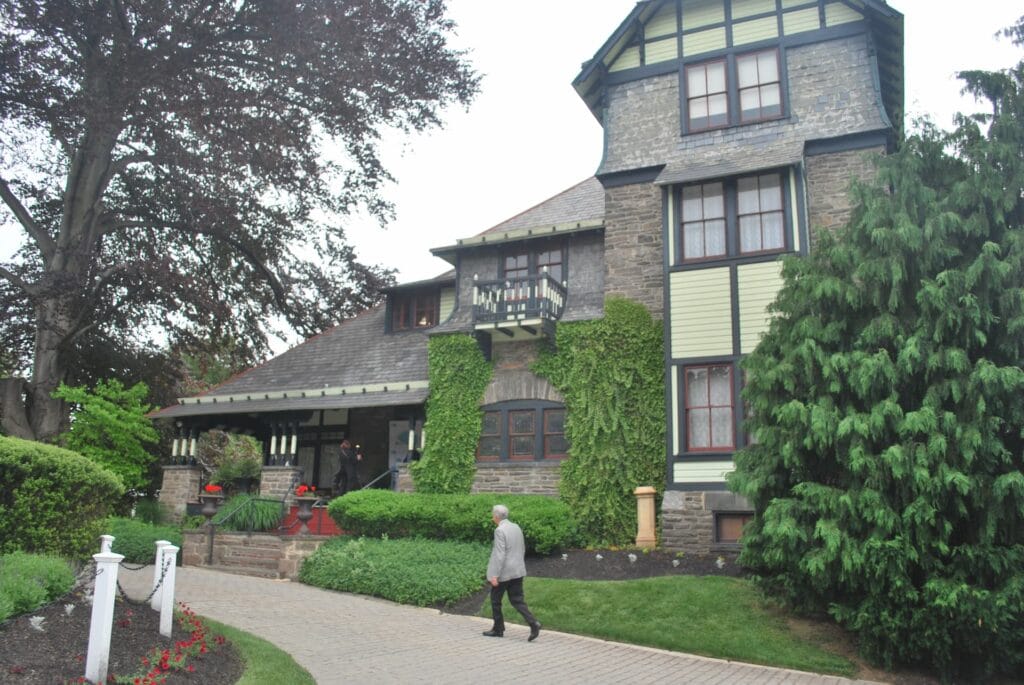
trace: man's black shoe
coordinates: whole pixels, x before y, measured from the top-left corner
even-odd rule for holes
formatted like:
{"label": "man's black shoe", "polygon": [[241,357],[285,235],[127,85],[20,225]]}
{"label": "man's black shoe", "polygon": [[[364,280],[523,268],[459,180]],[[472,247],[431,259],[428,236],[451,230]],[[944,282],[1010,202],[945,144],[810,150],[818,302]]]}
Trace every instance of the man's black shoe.
{"label": "man's black shoe", "polygon": [[530,634],[528,638],[528,642],[534,641],[539,635],[541,628],[541,624],[538,622],[531,625],[530,630]]}
{"label": "man's black shoe", "polygon": [[503,637],[503,632],[495,630],[496,629],[492,629],[481,633],[485,636],[492,637]]}

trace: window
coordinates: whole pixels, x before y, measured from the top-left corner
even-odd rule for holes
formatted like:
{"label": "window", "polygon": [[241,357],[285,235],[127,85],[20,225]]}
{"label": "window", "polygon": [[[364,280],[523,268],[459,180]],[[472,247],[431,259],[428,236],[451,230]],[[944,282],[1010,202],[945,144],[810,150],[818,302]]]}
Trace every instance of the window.
{"label": "window", "polygon": [[685,371],[685,403],[687,447],[688,451],[697,452],[730,451],[735,448],[734,404],[732,382],[732,367],[728,365],[687,367]]}
{"label": "window", "polygon": [[440,298],[438,293],[418,293],[407,295],[395,295],[392,302],[392,330],[396,331],[437,326],[439,320]]}
{"label": "window", "polygon": [[715,517],[715,542],[720,543],[739,543],[741,538],[744,526],[748,523],[753,520],[753,514],[747,513],[718,513]]}
{"label": "window", "polygon": [[740,112],[740,121],[746,123],[782,116],[781,88],[778,51],[774,49],[757,53],[739,56],[736,61],[737,65]]}
{"label": "window", "polygon": [[562,282],[563,276],[564,250],[561,246],[553,246],[549,246],[539,250],[523,251],[505,255],[503,259],[502,278],[509,280],[524,279],[530,276],[546,272],[557,282]]}
{"label": "window", "polygon": [[688,186],[683,189],[683,209],[682,213],[683,229],[683,261],[690,261],[726,255],[726,221],[723,183],[716,183]]}
{"label": "window", "polygon": [[778,252],[786,249],[787,221],[785,202],[787,191],[783,173],[776,172],[712,182],[683,186],[680,197],[679,260],[684,263],[735,256]]}
{"label": "window", "polygon": [[783,117],[782,74],[780,54],[776,48],[684,66],[685,108],[685,134]]}
{"label": "window", "polygon": [[568,445],[564,434],[565,408],[552,402],[536,401],[513,401],[490,406],[484,413],[481,435],[477,452],[478,461],[534,461],[548,459],[561,459],[567,457]]}
{"label": "window", "polygon": [[726,61],[717,61],[686,67],[688,127],[692,131],[703,130],[727,126],[729,122]]}

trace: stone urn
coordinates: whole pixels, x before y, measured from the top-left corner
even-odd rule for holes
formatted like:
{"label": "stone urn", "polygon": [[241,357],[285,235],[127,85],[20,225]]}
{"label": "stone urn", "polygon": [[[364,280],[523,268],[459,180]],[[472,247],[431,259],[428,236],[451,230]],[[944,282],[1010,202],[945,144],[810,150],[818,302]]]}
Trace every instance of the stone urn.
{"label": "stone urn", "polygon": [[222,494],[201,493],[199,497],[202,506],[201,513],[207,520],[208,525],[212,518],[217,512],[221,503],[223,502],[224,498]]}
{"label": "stone urn", "polygon": [[297,496],[295,500],[297,507],[296,518],[301,522],[300,534],[309,534],[308,522],[313,518],[313,505],[320,499],[316,496]]}

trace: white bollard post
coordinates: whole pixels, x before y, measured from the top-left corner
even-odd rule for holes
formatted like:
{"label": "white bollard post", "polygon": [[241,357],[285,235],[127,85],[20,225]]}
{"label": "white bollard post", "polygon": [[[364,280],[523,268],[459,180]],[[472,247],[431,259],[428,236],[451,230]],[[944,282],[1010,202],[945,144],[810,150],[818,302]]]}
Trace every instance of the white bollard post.
{"label": "white bollard post", "polygon": [[156,551],[153,580],[151,589],[152,595],[150,602],[151,608],[156,611],[161,611],[161,604],[162,592],[157,590],[163,574],[163,559],[164,549],[172,543],[166,540],[157,540],[155,543],[156,547]]}
{"label": "white bollard post", "polygon": [[109,652],[112,630],[113,611],[119,564],[125,556],[108,552],[93,555],[96,565],[95,583],[87,655],[85,678],[94,683],[106,683],[109,663]]}
{"label": "white bollard post", "polygon": [[160,593],[162,595],[160,615],[160,635],[171,638],[175,590],[175,580],[176,558],[179,548],[173,545],[168,545],[163,548],[163,562],[167,567]]}
{"label": "white bollard post", "polygon": [[101,546],[100,553],[110,553],[112,548],[112,544],[115,539],[115,537],[111,535],[100,535],[101,542]]}

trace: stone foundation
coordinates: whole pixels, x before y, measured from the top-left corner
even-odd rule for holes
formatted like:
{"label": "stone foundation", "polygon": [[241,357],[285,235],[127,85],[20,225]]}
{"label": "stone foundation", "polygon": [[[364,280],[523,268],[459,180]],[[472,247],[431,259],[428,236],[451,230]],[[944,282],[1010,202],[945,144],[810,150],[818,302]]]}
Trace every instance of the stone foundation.
{"label": "stone foundation", "polygon": [[[533,494],[557,497],[559,492],[561,461],[556,461],[544,462],[514,463],[486,463],[478,464],[471,490],[473,494],[484,493]],[[399,469],[397,491],[402,492],[415,492],[414,484],[408,470],[409,464],[398,464]]]}
{"label": "stone foundation", "polygon": [[716,491],[685,492],[669,490],[665,492],[662,502],[661,513],[661,546],[667,550],[701,554],[725,550],[735,551],[739,546],[731,543],[716,543],[715,538],[715,512],[731,513],[752,511],[752,507],[746,499],[733,493]]}
{"label": "stone foundation", "polygon": [[159,492],[158,501],[164,520],[175,523],[180,523],[186,514],[187,505],[192,502],[197,504],[202,471],[201,467],[188,465],[168,465],[163,467],[163,473],[162,484]]}

